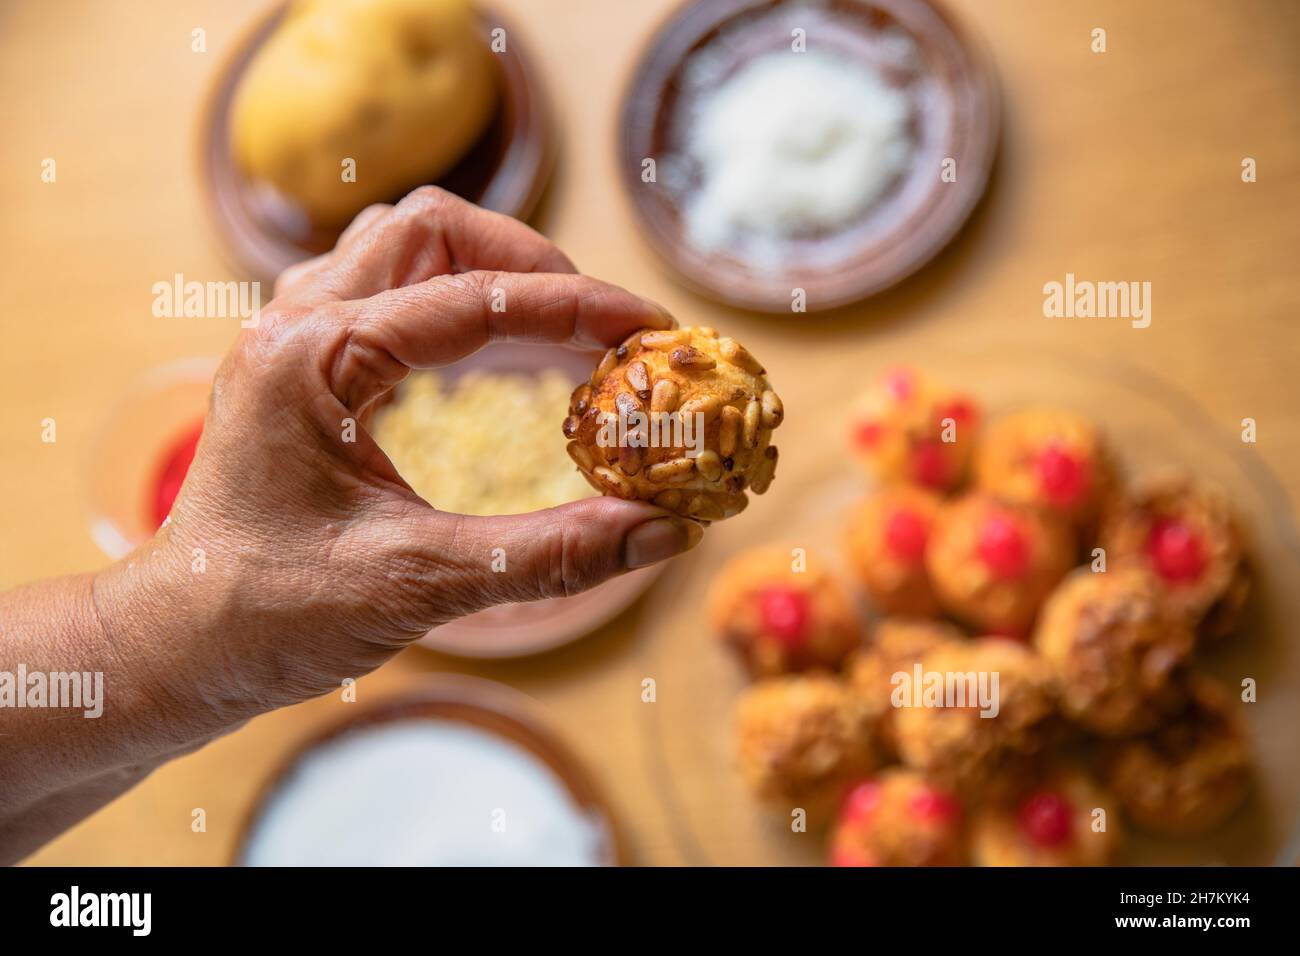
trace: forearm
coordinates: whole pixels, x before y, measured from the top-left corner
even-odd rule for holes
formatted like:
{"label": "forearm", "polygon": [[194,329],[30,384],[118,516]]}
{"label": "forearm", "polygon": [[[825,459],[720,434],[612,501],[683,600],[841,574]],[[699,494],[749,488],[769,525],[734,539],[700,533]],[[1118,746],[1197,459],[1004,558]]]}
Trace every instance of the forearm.
{"label": "forearm", "polygon": [[241,716],[213,706],[201,691],[206,681],[197,679],[194,634],[186,632],[184,608],[178,608],[171,635],[159,633],[169,625],[161,618],[171,590],[162,584],[170,575],[141,567],[140,561],[164,562],[160,553],[148,547],[134,555],[134,566],[120,564],[102,573],[37,583],[0,595],[0,851],[0,863],[12,863],[135,784],[157,766],[237,726]]}

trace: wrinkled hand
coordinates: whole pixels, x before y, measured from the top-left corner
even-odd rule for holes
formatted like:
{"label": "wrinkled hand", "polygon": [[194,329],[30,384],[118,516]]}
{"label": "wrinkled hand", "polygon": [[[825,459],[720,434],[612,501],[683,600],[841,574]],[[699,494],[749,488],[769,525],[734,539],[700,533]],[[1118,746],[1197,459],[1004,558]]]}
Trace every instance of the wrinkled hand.
{"label": "wrinkled hand", "polygon": [[[647,504],[599,496],[530,515],[469,517],[437,511],[411,491],[363,426],[376,404],[413,369],[448,365],[493,341],[568,342],[591,348],[611,346],[640,327],[669,328],[674,322],[662,308],[616,287],[582,275],[551,242],[515,220],[486,212],[439,190],[424,187],[394,207],[376,206],[361,212],[331,253],[285,271],[256,328],[245,331],[218,371],[201,443],[169,521],[152,544],[96,584],[101,602],[131,608],[123,593],[147,604],[131,612],[152,622],[158,647],[147,649],[160,681],[177,697],[198,692],[204,703],[241,718],[337,688],[341,680],[369,672],[431,627],[490,605],[574,594],[624,571],[665,559],[699,541],[700,527]],[[505,549],[508,570],[498,574],[490,568],[493,548]],[[355,442],[343,440],[349,419],[355,421]],[[506,309],[494,312],[490,303],[504,293]]]}

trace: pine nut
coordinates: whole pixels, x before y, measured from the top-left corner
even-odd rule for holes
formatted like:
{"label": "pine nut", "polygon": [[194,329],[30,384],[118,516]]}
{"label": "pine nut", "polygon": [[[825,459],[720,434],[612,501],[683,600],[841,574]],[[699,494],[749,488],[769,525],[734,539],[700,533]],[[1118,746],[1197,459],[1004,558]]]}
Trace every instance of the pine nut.
{"label": "pine nut", "polygon": [[696,469],[709,481],[716,481],[721,475],[723,470],[721,458],[716,451],[706,450],[698,455],[695,460]]}
{"label": "pine nut", "polygon": [[729,458],[735,454],[744,416],[739,410],[729,405],[722,408],[721,413],[721,422],[719,430],[719,452],[725,458]]}
{"label": "pine nut", "polygon": [[682,499],[682,492],[677,489],[670,489],[659,492],[654,496],[653,501],[655,504],[670,510],[675,510],[681,505]]}
{"label": "pine nut", "polygon": [[597,367],[593,373],[590,383],[593,389],[598,388],[608,373],[616,366],[618,360],[615,349],[610,349],[605,353]]}
{"label": "pine nut", "polygon": [[594,461],[588,449],[583,445],[576,441],[572,441],[567,444],[566,448],[571,458],[579,468],[584,471],[590,471],[594,465]]}
{"label": "pine nut", "polygon": [[594,469],[593,474],[607,490],[612,492],[621,498],[631,498],[635,494],[632,484],[609,468],[601,466]]}
{"label": "pine nut", "polygon": [[761,404],[757,398],[752,398],[747,405],[744,414],[743,438],[745,447],[752,449],[757,447],[761,416]]}
{"label": "pine nut", "polygon": [[620,448],[618,458],[619,467],[625,475],[634,475],[640,471],[643,461],[642,448],[626,445]]}
{"label": "pine nut", "polygon": [[594,444],[600,428],[600,409],[592,405],[582,417],[575,437],[582,443],[589,446]]}
{"label": "pine nut", "polygon": [[678,329],[674,330],[653,331],[640,334],[640,343],[643,347],[659,351],[669,351],[678,346],[687,344],[689,340],[689,333],[685,330]]}
{"label": "pine nut", "polygon": [[680,407],[680,414],[684,419],[702,412],[706,424],[710,423],[716,416],[722,407],[721,402],[716,396],[707,395],[691,399],[683,403]]}
{"label": "pine nut", "polygon": [[719,352],[729,362],[755,375],[764,374],[764,368],[751,353],[732,338],[727,337],[719,340]]}
{"label": "pine nut", "polygon": [[638,360],[630,363],[627,367],[625,374],[626,381],[643,400],[650,397],[650,387],[648,371],[644,362]]}
{"label": "pine nut", "polygon": [[584,383],[576,388],[572,394],[570,400],[570,410],[572,414],[579,416],[583,415],[589,406],[593,394],[593,390],[589,384]]}
{"label": "pine nut", "polygon": [[680,457],[669,461],[661,462],[649,467],[646,471],[646,478],[653,482],[670,482],[686,480],[692,476],[695,471],[695,461],[686,457]]}
{"label": "pine nut", "polygon": [[619,391],[615,398],[615,403],[625,420],[635,412],[644,411],[644,405],[638,397],[630,392],[624,391]]}
{"label": "pine nut", "polygon": [[769,389],[763,392],[761,399],[761,420],[763,425],[769,428],[774,429],[780,425],[783,420],[784,414],[783,404],[774,391]]}
{"label": "pine nut", "polygon": [[722,520],[724,516],[723,508],[709,496],[697,495],[688,503],[687,513],[702,520]]}
{"label": "pine nut", "polygon": [[666,378],[660,378],[654,385],[651,400],[651,410],[657,412],[671,412],[677,409],[680,399],[680,391],[677,385],[673,380]]}
{"label": "pine nut", "polygon": [[751,470],[750,477],[750,488],[757,494],[765,493],[773,479],[778,458],[777,449],[773,446],[769,446],[765,451],[764,455]]}
{"label": "pine nut", "polygon": [[693,371],[697,372],[710,370],[716,367],[716,360],[691,345],[673,349],[670,355],[670,364],[675,368],[686,371]]}

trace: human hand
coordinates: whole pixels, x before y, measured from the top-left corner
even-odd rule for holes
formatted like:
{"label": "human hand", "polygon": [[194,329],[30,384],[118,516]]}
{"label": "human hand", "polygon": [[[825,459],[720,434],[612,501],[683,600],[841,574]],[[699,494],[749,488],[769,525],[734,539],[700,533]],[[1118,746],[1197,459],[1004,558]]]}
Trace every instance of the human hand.
{"label": "human hand", "polygon": [[[572,595],[625,571],[665,559],[698,543],[701,527],[645,503],[598,497],[531,514],[502,517],[468,517],[436,511],[409,489],[363,426],[377,403],[413,369],[449,365],[492,341],[570,342],[596,349],[616,344],[640,327],[667,328],[675,324],[665,310],[624,290],[582,275],[551,242],[515,220],[484,211],[437,189],[424,187],[393,207],[371,206],[347,229],[333,252],[285,271],[256,328],[245,330],[217,373],[202,440],[169,520],[146,549],[96,581],[96,599],[117,615],[133,615],[140,626],[124,629],[174,699],[192,697],[232,721],[314,696],[373,669],[431,627],[493,604]],[[507,570],[496,574],[490,566],[494,548],[505,549]],[[504,312],[491,309],[492,296],[504,296]],[[343,440],[351,420],[356,440]],[[204,572],[193,571],[200,551]]]}

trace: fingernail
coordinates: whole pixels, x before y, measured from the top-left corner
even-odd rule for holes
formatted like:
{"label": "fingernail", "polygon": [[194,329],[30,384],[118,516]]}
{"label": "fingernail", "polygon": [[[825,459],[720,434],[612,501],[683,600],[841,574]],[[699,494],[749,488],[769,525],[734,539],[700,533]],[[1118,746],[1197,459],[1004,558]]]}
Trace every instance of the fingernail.
{"label": "fingernail", "polygon": [[633,528],[626,538],[625,557],[627,567],[633,569],[655,564],[691,549],[702,539],[703,527],[693,521],[670,518],[660,518],[645,522]]}
{"label": "fingernail", "polygon": [[664,307],[650,300],[644,300],[651,310],[651,318],[660,328],[667,329],[678,328],[678,323],[674,316]]}

